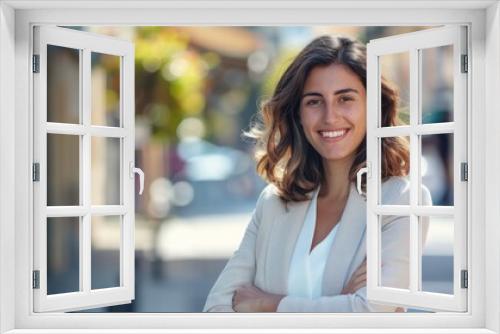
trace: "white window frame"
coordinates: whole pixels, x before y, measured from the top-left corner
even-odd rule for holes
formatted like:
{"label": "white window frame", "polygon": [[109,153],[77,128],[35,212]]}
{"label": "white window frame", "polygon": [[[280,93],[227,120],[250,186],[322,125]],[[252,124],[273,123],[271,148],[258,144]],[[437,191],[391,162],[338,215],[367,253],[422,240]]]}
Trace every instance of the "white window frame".
{"label": "white window frame", "polygon": [[[500,333],[500,257],[499,228],[500,177],[496,174],[500,167],[500,132],[496,128],[500,120],[497,110],[500,100],[500,7],[498,1],[339,1],[253,1],[241,0],[236,2],[184,0],[165,3],[157,1],[59,1],[3,0],[0,6],[0,135],[0,333],[48,333],[47,329],[67,333],[115,333],[128,328],[127,334],[148,332],[144,327],[160,329],[165,333],[183,332],[196,333],[250,332],[255,333],[340,333],[356,327],[358,333],[410,332],[415,333]],[[32,202],[31,162],[32,120],[30,111],[32,106],[30,46],[31,28],[34,24],[101,25],[297,25],[305,24],[388,25],[467,24],[471,30],[470,49],[472,86],[468,119],[469,147],[469,230],[471,235],[468,246],[470,263],[468,310],[465,314],[448,313],[424,314],[225,314],[37,314],[32,312],[31,268]]]}
{"label": "white window frame", "polygon": [[[367,195],[367,257],[368,261],[367,296],[369,300],[438,311],[448,310],[462,312],[467,310],[468,289],[461,288],[461,270],[467,270],[467,180],[461,180],[461,163],[467,163],[467,141],[466,132],[467,100],[467,86],[469,71],[463,71],[462,55],[467,55],[467,30],[465,26],[449,25],[420,31],[381,38],[370,41],[367,46],[367,161],[369,170],[367,177],[368,188]],[[422,243],[423,227],[419,217],[440,216],[453,217],[453,294],[440,294],[422,290]],[[448,122],[428,124],[422,124],[422,72],[422,50],[441,46],[452,46],[453,102],[452,106],[453,120]],[[421,180],[421,162],[422,154],[420,140],[422,134],[453,134],[453,192],[454,205],[446,206],[422,205]],[[382,56],[398,54],[404,52],[409,58],[410,121],[407,125],[383,127],[381,123],[381,69],[380,60]],[[381,218],[384,215],[406,216],[410,219],[399,224],[409,224],[409,285],[406,290],[381,285]],[[399,136],[410,137],[410,191],[409,202],[405,205],[388,205],[381,202],[382,187],[381,176],[381,142],[384,137],[396,137]]]}
{"label": "white window frame", "polygon": [[[135,136],[134,121],[135,102],[134,95],[134,48],[133,43],[106,36],[57,27],[47,26],[35,27],[33,43],[34,53],[39,56],[39,73],[33,74],[34,102],[33,107],[34,151],[34,162],[39,164],[40,181],[33,183],[34,219],[37,223],[33,224],[34,240],[33,269],[39,271],[39,288],[34,289],[34,310],[38,312],[63,310],[70,311],[128,303],[134,299],[134,258],[135,206],[134,171]],[[79,217],[79,291],[47,295],[47,218],[52,217]],[[79,54],[79,124],[47,122],[47,44],[77,50]],[[71,206],[47,206],[47,134],[79,135],[79,205]],[[117,57],[120,63],[120,123],[117,127],[93,125],[91,121],[92,84],[91,71],[91,52],[96,52]],[[120,229],[119,286],[100,289],[92,289],[91,240],[92,216],[119,216]],[[91,191],[92,175],[91,164],[92,137],[115,138],[120,141],[119,148],[119,189],[120,205],[92,205]]]}

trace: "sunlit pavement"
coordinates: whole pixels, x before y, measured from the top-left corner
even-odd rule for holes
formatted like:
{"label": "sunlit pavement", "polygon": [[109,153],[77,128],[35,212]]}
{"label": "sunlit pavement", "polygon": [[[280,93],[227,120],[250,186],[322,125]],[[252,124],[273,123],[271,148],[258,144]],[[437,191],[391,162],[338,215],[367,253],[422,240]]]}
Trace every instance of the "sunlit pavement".
{"label": "sunlit pavement", "polygon": [[[161,223],[156,234],[152,231],[150,223],[138,220],[136,224],[136,301],[124,308],[110,308],[105,311],[150,312],[200,312],[210,289],[229,258],[238,247],[251,216],[250,212],[247,214],[208,215],[185,218],[175,218]],[[450,282],[440,276],[440,272],[447,271],[453,260],[448,246],[452,240],[453,234],[444,222],[433,221],[426,246],[424,261],[428,269],[424,272],[425,288],[431,291],[446,291],[450,289]],[[105,247],[105,241],[101,239],[101,246]],[[157,249],[153,251],[155,240]]]}
{"label": "sunlit pavement", "polygon": [[251,218],[251,214],[236,214],[232,215],[216,215],[185,219],[173,219],[162,224],[158,234],[158,246],[157,253],[163,260],[200,259],[229,258],[238,247],[244,233],[245,229]]}
{"label": "sunlit pavement", "polygon": [[[176,218],[164,222],[161,226],[158,235],[158,246],[157,253],[163,260],[187,259],[229,258],[237,248],[243,236],[245,229],[251,218],[251,214],[235,214],[233,215],[208,215],[190,218]],[[429,228],[428,237],[423,254],[437,256],[452,255],[453,228],[450,229],[450,223],[446,221],[433,220]]]}

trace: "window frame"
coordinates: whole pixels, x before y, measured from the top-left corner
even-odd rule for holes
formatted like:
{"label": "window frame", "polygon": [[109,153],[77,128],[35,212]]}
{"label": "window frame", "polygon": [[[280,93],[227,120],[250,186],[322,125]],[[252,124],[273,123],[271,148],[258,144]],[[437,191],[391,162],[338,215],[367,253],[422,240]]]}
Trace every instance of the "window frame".
{"label": "window frame", "polygon": [[[466,26],[451,25],[372,40],[367,45],[367,163],[368,167],[367,180],[369,187],[367,195],[367,254],[368,264],[367,295],[370,300],[439,311],[446,310],[464,312],[467,308],[468,289],[461,288],[460,280],[461,270],[467,270],[467,189],[468,182],[460,179],[460,165],[468,162],[466,123],[468,110],[467,105],[467,87],[470,72],[464,72],[461,63],[462,55],[468,55]],[[424,290],[422,286],[422,235],[423,229],[420,217],[443,216],[453,217],[453,294],[441,294]],[[452,121],[431,123],[422,123],[423,109],[422,104],[424,93],[422,89],[423,66],[422,51],[450,45],[453,49],[452,58],[453,80]],[[450,133],[453,137],[453,206],[422,205],[421,188],[424,182],[421,173],[421,161],[423,157],[421,142],[424,134],[438,135]],[[384,215],[408,216],[408,221],[397,224],[409,224],[409,286],[404,290],[381,285],[381,273],[382,219]],[[381,123],[382,118],[380,89],[382,72],[381,57],[404,53],[408,55],[409,111],[409,124],[384,127]],[[382,203],[381,164],[382,153],[381,144],[384,137],[409,137],[410,161],[410,171],[409,175],[410,193],[408,204],[392,205]]]}
{"label": "window frame", "polygon": [[[134,299],[134,235],[135,229],[134,151],[135,147],[134,138],[134,46],[130,42],[106,36],[57,27],[38,26],[34,27],[33,44],[34,52],[40,56],[39,73],[33,76],[33,93],[34,161],[40,164],[40,181],[33,184],[34,220],[46,223],[33,225],[34,249],[33,257],[34,269],[40,272],[39,289],[34,289],[34,309],[39,311],[68,310],[75,310],[129,303]],[[48,278],[47,257],[47,220],[54,217],[79,217],[79,291],[49,295],[47,291]],[[47,110],[48,44],[78,51],[79,57],[79,123],[48,122],[47,117]],[[47,206],[48,171],[47,134],[79,136],[79,204],[71,206]],[[92,218],[96,216],[104,216],[119,217],[120,230],[119,267],[119,286],[97,289],[92,289],[91,240]],[[94,124],[92,120],[92,53],[99,53],[117,57],[120,65],[119,126]],[[90,189],[92,182],[92,138],[111,139],[119,139],[119,204],[92,204],[92,195]]]}
{"label": "window frame", "polygon": [[[254,332],[279,332],[287,328],[297,333],[302,331],[291,328],[290,324],[300,325],[303,333],[322,332],[342,332],[341,328],[356,328],[365,333],[384,333],[388,329],[376,330],[377,325],[396,328],[401,332],[423,333],[466,332],[457,328],[469,328],[470,332],[499,333],[500,289],[496,284],[499,280],[500,246],[497,241],[500,230],[496,223],[500,215],[498,208],[500,177],[495,174],[500,167],[500,160],[496,152],[500,143],[500,133],[494,129],[500,118],[494,111],[500,101],[500,65],[500,7],[498,1],[438,1],[430,2],[408,1],[381,1],[376,3],[365,1],[337,1],[291,2],[273,1],[251,2],[243,0],[233,4],[223,1],[201,2],[193,0],[166,3],[155,1],[131,1],[124,3],[113,1],[74,1],[67,5],[57,1],[31,1],[7,0],[0,3],[0,69],[4,74],[0,78],[0,185],[0,311],[0,334],[15,329],[15,333],[36,333],[48,328],[66,328],[65,332],[107,333],[112,328],[130,328],[129,332],[144,332],[143,327],[163,329],[167,332],[173,332],[175,328],[191,328],[190,332],[213,333],[215,328],[233,328],[232,332],[245,328],[244,332],[248,332],[248,320],[254,325]],[[471,233],[468,250],[470,258],[469,291],[474,290],[474,295],[469,300],[469,311],[465,314],[446,313],[428,314],[255,314],[66,314],[62,313],[32,314],[31,265],[32,240],[30,241],[33,204],[31,174],[33,127],[31,115],[32,99],[31,54],[30,37],[33,24],[97,25],[104,23],[108,25],[189,25],[288,25],[312,24],[372,25],[469,24],[471,30],[470,50],[473,93],[469,97],[468,133],[472,134],[468,143],[469,153],[469,229]]]}

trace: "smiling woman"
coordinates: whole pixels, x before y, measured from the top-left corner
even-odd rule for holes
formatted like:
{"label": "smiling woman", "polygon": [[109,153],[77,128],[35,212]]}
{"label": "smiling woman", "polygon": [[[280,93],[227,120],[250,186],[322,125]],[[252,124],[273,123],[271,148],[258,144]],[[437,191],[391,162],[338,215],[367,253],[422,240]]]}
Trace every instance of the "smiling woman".
{"label": "smiling woman", "polygon": [[310,72],[305,84],[300,109],[301,126],[308,141],[321,156],[328,160],[352,159],[355,151],[362,141],[366,132],[366,90],[358,76],[349,69],[346,65],[334,63],[326,66],[316,67]]}
{"label": "smiling woman", "polygon": [[[251,146],[241,141],[240,131],[256,113],[270,120],[256,129],[280,128],[273,138],[257,137],[269,162],[274,153],[276,183],[262,195],[263,205],[257,204],[259,221],[255,275],[233,289],[232,298],[237,311],[255,311],[255,301],[268,293],[259,309],[272,311],[295,296],[311,300],[345,294],[356,303],[365,297],[373,303],[370,284],[374,282],[372,258],[394,261],[394,254],[380,256],[380,248],[371,249],[369,228],[381,223],[361,216],[373,212],[362,196],[350,191],[349,174],[366,165],[362,158],[365,138],[369,148],[373,134],[373,115],[380,115],[380,111],[368,111],[381,103],[365,103],[380,87],[369,87],[375,80],[362,79],[377,66],[363,67],[364,46],[353,39],[374,42],[373,37],[386,36],[400,31],[353,27],[352,39],[333,39],[341,52],[330,52],[327,38],[318,38],[324,44],[314,52],[303,54],[295,73],[282,73],[291,60],[287,36],[293,35],[288,27],[244,27],[252,36],[273,46],[274,53],[263,47],[239,58],[215,50],[207,51],[199,40],[179,33],[178,27],[161,27],[103,27],[57,28],[66,34],[82,36],[130,38],[135,47],[135,107],[127,115],[135,114],[135,154],[137,165],[145,170],[144,196],[135,196],[135,224],[129,224],[136,237],[135,247],[126,248],[120,239],[127,227],[119,218],[120,194],[133,194],[120,181],[124,175],[130,183],[131,176],[115,172],[122,169],[120,126],[126,115],[117,111],[117,100],[132,96],[120,90],[123,63],[99,49],[78,57],[80,45],[47,46],[47,72],[42,54],[38,78],[47,73],[48,122],[37,122],[37,138],[45,138],[45,125],[51,132],[47,137],[48,190],[42,186],[40,193],[47,194],[48,203],[36,202],[48,212],[47,229],[36,234],[38,240],[47,239],[47,269],[33,279],[47,282],[47,299],[72,302],[71,309],[60,302],[50,309],[83,312],[200,312],[204,306],[211,288],[239,243],[252,216],[252,210],[265,184],[252,167]],[[86,152],[78,154],[78,145],[74,148],[76,168],[87,178],[76,178],[76,189],[91,189],[88,199],[76,191],[76,205],[51,203],[56,194],[49,185],[71,186],[61,173],[54,173],[64,157],[51,138],[55,136],[82,136],[81,111],[61,107],[67,104],[78,108],[79,95],[57,94],[61,88],[78,87],[87,76],[71,72],[75,66],[50,67],[66,52],[89,62],[89,88],[91,93],[85,101],[92,109],[87,120],[92,128]],[[452,294],[457,271],[453,266],[456,252],[453,247],[455,227],[450,207],[424,210],[418,209],[425,227],[427,216],[431,221],[426,246],[413,260],[421,259],[422,277],[413,270],[409,277],[421,280],[426,291]],[[405,150],[416,142],[406,127],[388,126],[395,117],[386,107],[382,112],[386,121],[376,149],[367,149],[368,159],[374,151],[384,152],[384,159],[370,158],[366,164],[379,168],[371,173],[379,180],[382,173],[404,176]],[[382,218],[386,224],[375,232],[394,231],[399,221],[401,237],[383,239],[383,246],[400,251],[400,274],[409,272],[408,249],[400,249],[393,243],[415,239],[415,232],[408,233],[408,217],[416,218],[400,207],[411,202],[426,204],[427,196],[408,196],[406,179],[401,177],[399,193],[391,195],[387,182],[381,204],[400,204],[398,208],[384,208],[375,219]],[[456,197],[437,195],[447,171],[440,164],[442,151],[436,143],[450,143],[447,152],[452,152],[454,140],[449,124],[443,124],[448,133],[436,135],[436,124],[430,124],[423,134],[421,147],[425,161],[412,160],[411,167],[430,166],[432,178],[425,179],[435,203],[459,203]],[[74,298],[94,290],[100,293],[121,288],[124,262],[135,263],[133,297],[118,305],[116,300],[106,298],[105,303]],[[406,52],[403,57],[381,63],[382,74],[396,83],[403,102],[409,86]],[[316,179],[325,181],[305,190],[306,200],[282,200],[289,187],[292,195],[297,194],[296,185]],[[451,56],[447,50],[425,54],[425,68],[446,63]],[[295,44],[294,56],[316,36],[327,32],[316,27],[300,27],[309,34]],[[281,76],[292,79],[279,88],[262,110],[254,107],[257,96],[270,96]],[[96,205],[90,219],[83,223],[77,219],[87,207],[74,208],[83,199]],[[388,289],[398,287],[403,279],[392,271],[382,286]],[[394,306],[426,309],[407,298]],[[367,201],[381,190],[370,183],[365,190]],[[396,103],[395,90],[388,89],[383,98]],[[434,102],[428,97],[427,113],[435,118]],[[160,56],[155,47],[171,51],[171,57]],[[427,77],[433,92],[443,86]],[[405,105],[408,120],[410,103],[399,103],[398,115]],[[324,311],[351,310],[355,308],[329,307]],[[394,137],[403,155],[395,155]],[[267,148],[268,142],[283,146],[281,158],[278,146]],[[54,220],[70,220],[70,229]],[[278,33],[283,42],[272,40],[272,33]],[[368,272],[362,262],[366,254],[368,259]],[[457,115],[441,108],[439,114]],[[88,225],[90,229],[78,230],[78,224]],[[395,301],[378,298],[378,302],[386,304]],[[78,253],[87,255],[90,261],[84,262]],[[45,292],[35,288],[34,294],[45,296]],[[66,121],[67,112],[78,118]],[[75,247],[67,251],[67,240]],[[33,89],[43,95],[37,83]],[[300,206],[303,212],[288,209]],[[328,32],[339,34],[334,26]],[[389,161],[385,170],[378,167]],[[281,202],[266,197],[277,196]],[[306,306],[301,311],[315,310]],[[242,27],[226,27],[231,31]],[[278,217],[274,223],[264,222]],[[366,293],[360,290],[367,284]]]}
{"label": "smiling woman", "polygon": [[[366,9],[367,2],[330,1],[294,2],[291,7],[279,1],[238,3],[230,2],[205,3],[202,9],[187,2],[129,1],[81,1],[69,3],[50,1],[25,1],[7,0],[0,5],[1,83],[0,90],[2,138],[0,142],[3,160],[2,167],[1,234],[1,282],[0,332],[38,333],[49,330],[71,332],[105,332],[105,328],[137,333],[145,331],[146,326],[157,331],[175,331],[187,327],[193,332],[221,332],[225,326],[233,332],[248,331],[250,327],[254,332],[290,331],[303,333],[340,331],[349,328],[372,333],[390,330],[400,332],[454,332],[461,331],[498,333],[499,295],[498,244],[499,226],[491,222],[498,220],[499,176],[493,171],[498,170],[500,161],[493,152],[499,151],[500,135],[495,126],[500,116],[494,110],[499,101],[500,77],[499,67],[500,5],[493,0],[473,1],[384,1],[373,3]],[[291,27],[295,24],[317,24],[322,22],[338,23],[343,30],[354,29],[350,24],[372,25],[379,34],[361,33],[352,36],[366,42],[388,35],[384,33],[398,24],[406,25],[396,33],[408,33],[411,25],[457,25],[460,21],[467,26],[467,48],[457,48],[455,42],[446,44],[452,51],[453,62],[440,58],[442,53],[426,48],[421,60],[413,56],[432,39],[421,35],[404,36],[408,56],[408,68],[391,67],[396,75],[408,79],[408,86],[415,87],[422,81],[427,92],[439,98],[445,108],[426,110],[426,115],[445,116],[438,119],[426,117],[424,123],[407,118],[411,133],[395,127],[380,130],[379,113],[373,109],[380,106],[371,97],[380,88],[377,76],[367,78],[368,110],[367,130],[368,160],[373,168],[368,180],[367,196],[377,197],[367,205],[367,212],[372,213],[373,203],[380,204],[380,186],[374,187],[374,178],[380,183],[380,161],[369,156],[375,151],[380,152],[386,138],[408,138],[411,144],[411,183],[417,182],[417,186],[412,186],[411,210],[421,203],[421,195],[414,192],[422,182],[430,188],[434,205],[416,212],[437,218],[429,229],[428,245],[441,244],[443,235],[449,235],[451,247],[446,249],[446,258],[451,260],[451,296],[466,297],[465,312],[434,314],[363,314],[253,315],[250,324],[245,316],[189,314],[137,314],[123,313],[109,314],[33,313],[36,291],[30,279],[38,268],[33,262],[34,255],[33,240],[38,237],[32,230],[40,221],[33,218],[42,206],[33,202],[33,187],[40,187],[40,183],[32,182],[31,167],[33,160],[33,146],[38,140],[33,134],[33,116],[41,114],[34,111],[33,94],[39,92],[33,88],[33,78],[41,74],[32,73],[31,61],[33,42],[33,24],[51,25],[60,24],[88,25],[113,24],[121,27],[163,25],[199,25],[199,29],[206,29],[208,24],[245,26],[249,24]],[[195,312],[201,309],[209,288],[216,281],[205,273],[192,273],[199,281],[189,280],[176,263],[168,263],[168,274],[161,280],[152,280],[142,272],[156,273],[136,256],[136,307],[129,312]],[[206,223],[200,239],[224,242],[242,239],[230,237],[225,229]],[[371,301],[373,296],[373,260],[380,255],[368,242],[368,294]],[[143,121],[140,108],[136,108],[136,145],[143,143]],[[427,256],[442,267],[443,252],[431,246]],[[154,89],[139,80],[135,86],[150,92],[161,92],[170,101],[175,100],[163,90]],[[200,270],[209,269],[218,275],[222,266],[192,262]],[[453,184],[452,196],[439,194],[437,184]],[[162,67],[156,70],[169,80],[177,67]],[[460,274],[468,271],[470,278],[468,288],[460,288]],[[142,238],[141,231],[136,229],[136,245],[153,244],[148,238]],[[156,56],[164,57],[166,49],[148,41]],[[451,85],[443,83],[441,71],[451,68]],[[152,105],[151,116],[159,116],[166,109],[170,115],[172,110]],[[427,279],[418,268],[410,276],[415,281]],[[371,216],[379,217],[392,214],[387,208],[382,207]],[[136,218],[146,206],[136,197]],[[466,242],[457,238],[457,231],[466,226]],[[146,198],[152,198],[149,185],[151,174],[146,174]],[[448,225],[453,226],[444,233],[432,235],[433,226],[439,230]],[[443,100],[443,86],[450,87],[454,94]],[[467,198],[458,197],[457,188],[465,185]],[[291,232],[289,223],[271,233]],[[137,163],[141,166],[149,161],[136,152]],[[367,229],[367,241],[381,236]],[[171,238],[188,245],[190,235],[186,233],[185,238]],[[434,300],[419,294],[427,300],[424,306],[437,306]],[[415,301],[414,295],[399,299],[405,304]],[[408,90],[412,102],[406,106],[413,111],[415,96]],[[168,284],[176,288],[169,291],[156,289]],[[390,39],[388,44],[402,46],[401,40]],[[145,64],[150,71],[156,64],[153,59]],[[381,63],[369,62],[369,73]],[[465,81],[467,90],[459,89],[458,81]],[[275,252],[284,246],[267,244]],[[449,167],[435,168],[442,159]],[[165,119],[158,117],[152,123],[155,127]],[[68,254],[68,249],[63,248],[54,255]],[[434,281],[438,281],[436,270],[430,269]],[[226,126],[228,130],[239,132],[240,127]],[[270,62],[281,58],[271,52]],[[374,231],[376,220],[366,222]],[[238,78],[233,71],[223,78]],[[141,74],[141,66],[135,66],[135,75]],[[218,110],[225,112],[228,108],[225,102]],[[421,149],[424,159],[414,159]],[[421,81],[414,73],[423,73],[425,77]],[[48,175],[40,173],[42,182],[46,182]],[[464,171],[465,181],[460,182],[460,171]],[[177,120],[170,117],[165,124],[171,124]],[[444,143],[444,149],[438,148],[436,142]],[[167,159],[154,159],[156,165]],[[42,271],[38,279],[47,280]],[[80,167],[91,168],[90,164],[83,163]],[[45,64],[41,61],[40,68],[43,74]],[[406,210],[414,219],[415,211]],[[467,181],[467,163],[471,164]],[[60,235],[54,237],[60,244],[62,239]],[[465,73],[460,63],[464,57]],[[431,178],[420,170],[430,171]],[[255,106],[255,95],[249,99]],[[338,257],[351,256],[342,252]],[[447,122],[456,121],[452,128]],[[334,241],[332,249],[339,249]],[[171,278],[178,278],[173,286]],[[42,161],[42,170],[48,162]],[[256,198],[251,198],[253,208]],[[293,32],[295,39],[300,33]],[[467,132],[457,131],[463,127]],[[102,273],[110,271],[107,266]],[[201,298],[192,298],[197,293]],[[294,45],[288,41],[284,45]]]}
{"label": "smiling woman", "polygon": [[[247,135],[257,140],[257,171],[270,183],[262,192],[251,220],[239,248],[229,261],[210,292],[205,305],[204,311],[273,312],[385,312],[403,311],[400,307],[371,303],[366,298],[366,214],[366,199],[355,191],[356,174],[366,163],[366,50],[363,44],[349,38],[322,36],[313,40],[295,58],[280,79],[272,97],[261,109],[261,124],[257,124]],[[397,288],[407,288],[409,283],[409,230],[408,217],[386,216],[381,220],[382,236],[382,283]],[[386,204],[400,205],[409,199],[409,183],[407,179],[409,164],[409,149],[407,141],[398,138],[386,141],[382,149],[382,198]],[[382,125],[395,125],[399,123],[397,111],[398,99],[396,90],[382,78]],[[430,205],[431,199],[427,189],[422,187],[422,201]],[[422,220],[422,244],[426,239],[428,222]]]}

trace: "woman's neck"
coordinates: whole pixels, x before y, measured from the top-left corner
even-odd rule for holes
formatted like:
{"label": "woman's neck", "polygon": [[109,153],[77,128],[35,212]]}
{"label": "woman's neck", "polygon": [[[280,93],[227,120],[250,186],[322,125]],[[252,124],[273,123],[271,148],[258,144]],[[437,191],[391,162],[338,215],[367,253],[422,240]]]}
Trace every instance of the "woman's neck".
{"label": "woman's neck", "polygon": [[350,187],[349,172],[354,160],[354,156],[350,156],[340,160],[323,160],[323,164],[325,175],[325,179],[320,189],[319,197],[327,198],[333,200],[341,198],[345,198],[348,194]]}

